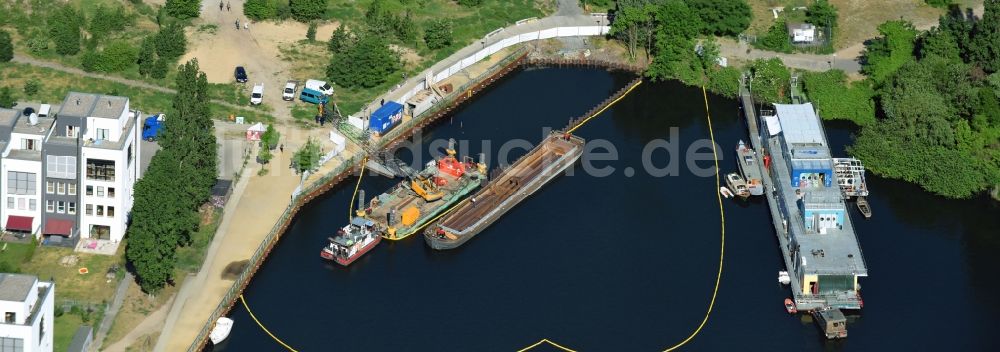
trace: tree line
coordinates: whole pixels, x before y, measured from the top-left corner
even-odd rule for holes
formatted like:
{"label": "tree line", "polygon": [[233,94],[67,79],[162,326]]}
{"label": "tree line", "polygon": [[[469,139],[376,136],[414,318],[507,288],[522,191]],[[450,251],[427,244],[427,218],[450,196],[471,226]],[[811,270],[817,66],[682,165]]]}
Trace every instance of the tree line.
{"label": "tree line", "polygon": [[153,293],[172,281],[177,261],[177,247],[191,244],[191,235],[199,229],[198,208],[207,201],[216,179],[217,169],[217,149],[209,107],[208,84],[205,74],[200,70],[196,59],[179,66],[176,78],[177,92],[167,113],[163,132],[159,140],[160,150],[154,155],[144,176],[136,183],[130,224],[127,231],[126,258],[134,269],[137,281],[145,292]]}

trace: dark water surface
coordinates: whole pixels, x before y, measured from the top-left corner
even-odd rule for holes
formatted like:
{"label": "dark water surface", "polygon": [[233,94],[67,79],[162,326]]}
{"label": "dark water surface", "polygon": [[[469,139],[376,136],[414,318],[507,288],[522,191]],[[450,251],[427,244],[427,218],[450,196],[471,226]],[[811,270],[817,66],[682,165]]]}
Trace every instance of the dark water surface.
{"label": "dark water surface", "polygon": [[[678,127],[681,157],[692,142],[709,137],[701,91],[669,82],[644,84],[617,105],[576,132],[588,140],[604,139],[616,146],[620,159],[593,163],[616,168],[610,177],[586,176],[578,165],[573,176],[559,177],[458,250],[439,252],[429,249],[420,236],[381,245],[347,269],[325,264],[317,255],[329,235],[346,221],[354,178],[304,208],[244,293],[252,309],[271,331],[300,351],[513,351],[545,338],[582,351],[659,351],[685,338],[700,323],[710,299],[718,263],[720,236],[716,178],[694,176],[680,159],[680,175],[657,178],[642,171],[642,148],[651,140],[669,138],[669,127]],[[909,184],[869,177],[874,218],[866,221],[854,210],[854,217],[871,277],[862,281],[865,309],[850,325],[847,341],[824,342],[813,324],[785,313],[781,302],[790,293],[775,282],[783,264],[765,203],[725,201],[726,235],[725,266],[715,310],[705,328],[686,348],[690,350],[996,350],[1000,283],[1000,211],[987,200],[951,201],[932,196]],[[492,161],[503,141],[516,138],[540,142],[545,127],[563,128],[568,118],[583,113],[628,82],[630,76],[589,69],[532,69],[512,75],[426,132],[424,144],[435,138],[468,140],[470,153],[479,153],[482,139],[492,139]],[[723,173],[736,169],[734,146],[746,134],[735,100],[710,95],[715,137],[721,147]],[[237,322],[229,339],[217,351],[278,351],[283,349],[255,324],[240,304],[229,315]],[[851,127],[832,123],[828,127],[835,154],[844,155],[842,147],[850,141]],[[396,181],[366,176],[361,186],[371,197],[391,187]],[[667,153],[661,150],[651,155],[659,167],[668,163]],[[626,178],[628,166],[637,172]]]}

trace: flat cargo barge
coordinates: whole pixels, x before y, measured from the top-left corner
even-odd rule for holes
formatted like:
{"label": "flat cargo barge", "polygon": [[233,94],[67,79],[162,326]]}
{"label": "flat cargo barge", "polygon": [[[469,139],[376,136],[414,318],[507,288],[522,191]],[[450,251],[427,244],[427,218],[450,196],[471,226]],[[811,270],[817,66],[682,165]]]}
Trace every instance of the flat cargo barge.
{"label": "flat cargo barge", "polygon": [[423,234],[430,247],[440,250],[456,248],[464,243],[486,228],[512,208],[570,167],[582,156],[585,140],[580,137],[557,131],[549,135],[536,147],[512,165],[479,192],[463,201],[437,223],[428,227]]}

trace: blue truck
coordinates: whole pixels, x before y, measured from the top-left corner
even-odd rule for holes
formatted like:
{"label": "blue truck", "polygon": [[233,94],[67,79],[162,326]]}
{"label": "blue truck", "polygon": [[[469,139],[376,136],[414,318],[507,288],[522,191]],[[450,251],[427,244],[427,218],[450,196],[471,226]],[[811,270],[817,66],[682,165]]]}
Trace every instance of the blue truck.
{"label": "blue truck", "polygon": [[148,117],[144,120],[142,132],[142,138],[147,141],[155,141],[162,132],[165,119],[165,115],[163,113],[159,113]]}

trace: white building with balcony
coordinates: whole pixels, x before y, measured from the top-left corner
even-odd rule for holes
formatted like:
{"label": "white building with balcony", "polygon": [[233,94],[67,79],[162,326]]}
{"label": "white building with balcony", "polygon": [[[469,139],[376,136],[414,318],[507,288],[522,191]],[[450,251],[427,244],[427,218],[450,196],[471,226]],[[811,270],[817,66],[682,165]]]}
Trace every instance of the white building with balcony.
{"label": "white building with balcony", "polygon": [[23,352],[53,352],[54,318],[54,307],[55,287],[54,283],[39,281],[37,277],[30,275],[0,273],[0,311],[3,315],[3,319],[0,323],[0,351]]}
{"label": "white building with balcony", "polygon": [[3,201],[2,213],[4,231],[26,234],[34,234],[38,232],[42,223],[42,189],[41,185],[42,165],[42,142],[51,131],[54,120],[48,117],[24,116],[19,117],[19,112],[12,110],[6,110],[0,114],[0,124],[9,128],[10,133],[0,140],[3,145],[0,167],[0,197]]}

